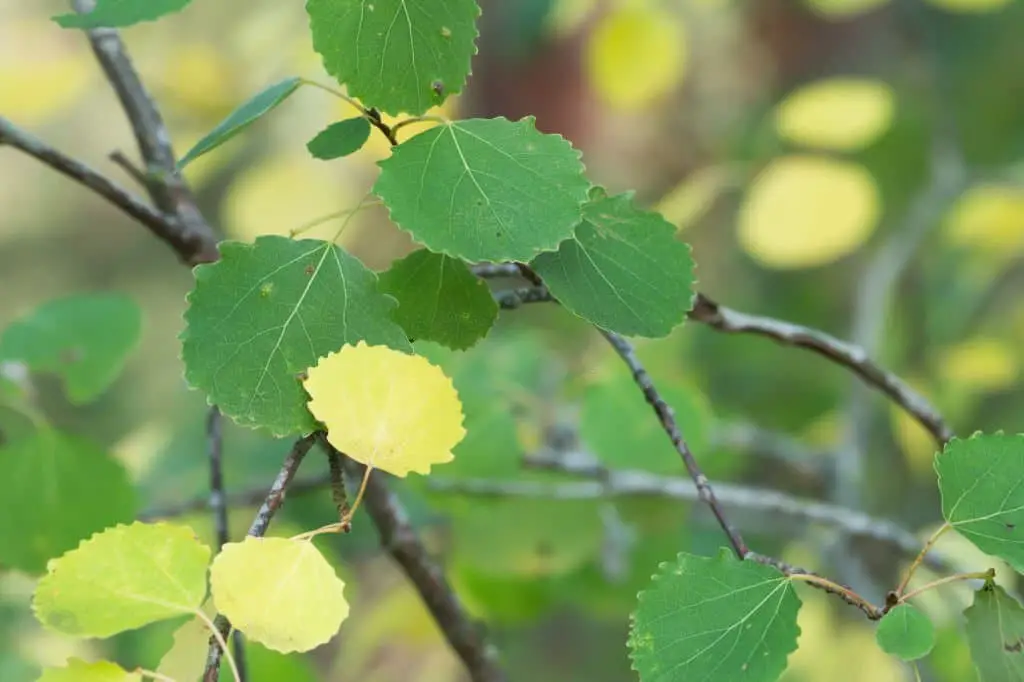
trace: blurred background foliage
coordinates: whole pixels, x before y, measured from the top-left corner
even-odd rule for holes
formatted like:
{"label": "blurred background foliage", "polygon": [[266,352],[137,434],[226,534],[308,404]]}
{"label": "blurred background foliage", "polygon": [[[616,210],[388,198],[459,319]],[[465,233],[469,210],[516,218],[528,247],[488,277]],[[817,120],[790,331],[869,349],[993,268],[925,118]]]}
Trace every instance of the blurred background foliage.
{"label": "blurred background foliage", "polygon": [[[732,308],[797,321],[856,341],[932,399],[959,432],[1024,429],[1024,296],[1024,2],[1003,0],[485,0],[480,44],[468,90],[439,112],[450,117],[536,115],[541,130],[563,134],[582,150],[592,179],[664,212],[694,249],[702,291]],[[630,609],[658,563],[680,550],[709,554],[724,542],[704,510],[673,500],[483,499],[438,492],[414,476],[399,488],[425,538],[445,564],[467,607],[487,621],[515,680],[632,680],[624,644]],[[855,506],[927,535],[939,518],[930,438],[917,423],[826,361],[755,338],[727,336],[685,324],[665,339],[640,343],[640,353],[678,412],[697,457],[711,477]],[[38,402],[52,421],[107,448],[126,464],[151,512],[203,498],[207,484],[203,398],[183,385],[177,337],[191,276],[159,242],[88,192],[15,152],[0,150],[0,327],[50,298],[84,290],[128,292],[144,309],[143,340],[123,376],[99,402],[72,409],[47,377],[37,379]],[[438,477],[549,480],[558,476],[522,471],[521,456],[553,443],[584,448],[610,466],[681,476],[682,468],[624,369],[593,329],[555,308],[536,306],[502,316],[495,334],[465,354],[420,347],[453,374],[466,406],[469,437]],[[199,0],[181,14],[125,32],[128,46],[168,120],[179,155],[249,95],[282,76],[298,75],[330,82],[312,49],[302,3],[258,0],[240,3]],[[324,92],[305,89],[255,127],[186,169],[207,214],[229,239],[284,233],[355,205],[368,189],[387,146],[379,135],[352,157],[327,163],[310,158],[303,144],[328,123],[353,112]],[[338,638],[307,657],[286,657],[249,646],[254,682],[337,680],[435,682],[462,679],[462,670],[411,588],[378,550],[372,528],[359,516],[353,535],[329,539],[354,607]],[[57,0],[0,0],[0,112],[60,148],[118,177],[108,153],[133,150],[129,128],[82,37],[47,20],[66,6]],[[801,645],[784,679],[882,682],[913,678],[876,648],[869,623],[838,601],[802,590]],[[833,529],[730,509],[755,547],[850,583],[878,601],[908,559],[872,542],[836,543]],[[33,576],[0,573],[0,680],[32,680],[41,666],[104,651],[40,631],[28,610]],[[268,485],[289,445],[231,426],[226,436],[228,490],[257,492]],[[969,680],[970,664],[956,619],[968,588],[951,587],[925,603],[940,628],[940,643],[923,668],[925,680]],[[381,269],[414,246],[376,209],[359,213],[340,240],[371,267]],[[154,668],[172,645],[173,622],[117,637],[107,653],[123,664]],[[282,536],[324,524],[334,512],[326,490],[292,496],[271,532]],[[736,439],[737,429],[787,434],[805,446],[779,458],[760,439]],[[204,645],[185,633],[164,665],[198,663]],[[942,549],[980,569],[990,563],[947,535]],[[180,517],[212,542],[209,515],[197,510]],[[231,516],[235,534],[243,534],[255,509],[237,508]],[[311,456],[299,477],[322,474],[324,463]],[[333,235],[337,221],[313,228],[312,236]],[[0,411],[0,426],[17,429],[15,414]]]}

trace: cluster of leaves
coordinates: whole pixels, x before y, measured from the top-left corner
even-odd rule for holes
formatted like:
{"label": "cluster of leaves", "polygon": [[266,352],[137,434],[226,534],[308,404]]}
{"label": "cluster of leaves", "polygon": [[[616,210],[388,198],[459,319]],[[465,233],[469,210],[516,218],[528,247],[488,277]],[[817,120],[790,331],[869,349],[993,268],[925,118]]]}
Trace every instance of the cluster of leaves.
{"label": "cluster of leaves", "polygon": [[[332,241],[267,237],[221,244],[219,262],[197,267],[181,340],[186,380],[236,423],[278,436],[300,436],[324,429],[331,444],[368,467],[402,476],[453,460],[453,450],[481,424],[508,428],[500,413],[467,409],[448,376],[412,349],[423,341],[462,351],[486,337],[497,317],[496,301],[470,268],[476,262],[516,262],[538,275],[565,309],[602,329],[633,336],[662,337],[683,321],[693,302],[694,273],[689,250],[662,215],[635,207],[630,194],[610,196],[586,177],[580,154],[561,136],[539,133],[532,118],[448,120],[393,147],[373,188],[395,223],[423,247],[378,275]],[[59,502],[42,496],[17,508],[19,520],[39,505],[76,504],[75,514],[46,507],[32,517],[46,528],[34,535],[22,523],[0,535],[4,563],[36,571],[52,556],[33,600],[37,618],[52,630],[83,637],[103,637],[164,619],[188,616],[214,628],[202,606],[209,591],[214,605],[250,638],[278,651],[306,651],[331,638],[347,615],[343,583],[310,539],[323,529],[292,538],[250,538],[226,545],[210,564],[211,551],[180,526],[127,522],[136,510],[123,474],[107,456],[43,426],[0,451],[30,490],[56,486],[43,454],[74,455],[74,465],[53,468],[62,474],[87,465],[90,474],[62,484]],[[797,646],[799,601],[792,583],[801,578],[724,553],[714,558],[682,554],[662,565],[637,602],[629,638],[632,660],[643,682],[696,678],[711,680],[775,680]],[[475,46],[479,9],[473,0],[414,5],[400,0],[307,0],[313,43],[328,70],[347,90],[358,116],[332,124],[307,144],[312,156],[330,161],[360,149],[374,128],[398,142],[379,114],[419,116],[465,87]],[[987,553],[1023,570],[1024,495],[1019,487],[1024,439],[999,434],[954,441],[935,460],[947,523]],[[45,308],[5,332],[0,358],[63,375],[72,400],[88,400],[109,383],[138,334],[138,310],[88,310],[88,325],[77,317],[86,301],[61,309]],[[982,680],[1012,679],[1018,671],[1024,608],[989,579],[966,614],[969,639]],[[927,618],[899,591],[877,629],[882,648],[909,661],[927,654],[934,638]],[[217,147],[309,82],[297,77],[275,83],[245,103],[184,156],[181,167]],[[78,28],[128,25],[182,9],[189,1],[100,0],[92,14],[59,17],[60,25]],[[73,662],[64,671],[47,671],[43,679],[139,679],[107,662]],[[81,518],[98,485],[125,492],[125,504],[103,518]],[[494,463],[454,461],[450,466],[455,477]],[[588,418],[601,424],[599,400]],[[102,320],[102,337],[85,333]],[[120,337],[111,333],[112,320],[125,327]],[[625,446],[601,455],[607,460],[621,455]],[[75,487],[89,480],[89,498]]]}

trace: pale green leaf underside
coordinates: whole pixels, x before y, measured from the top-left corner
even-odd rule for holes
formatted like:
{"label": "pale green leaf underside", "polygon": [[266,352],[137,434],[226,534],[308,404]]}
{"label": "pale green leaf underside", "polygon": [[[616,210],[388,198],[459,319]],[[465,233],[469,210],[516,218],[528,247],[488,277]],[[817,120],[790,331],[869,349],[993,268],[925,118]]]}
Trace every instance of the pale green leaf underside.
{"label": "pale green leaf underside", "polygon": [[935,644],[935,632],[933,623],[926,614],[910,604],[902,604],[897,606],[884,616],[877,626],[876,639],[881,649],[903,660],[909,661],[921,658],[928,654]]}
{"label": "pale green leaf underside", "polygon": [[700,680],[704,682],[774,682],[785,669],[788,655],[796,649],[798,634],[797,618],[800,602],[788,579],[773,568],[752,562],[738,560],[724,553],[714,559],[680,553],[676,561],[662,564],[650,587],[640,593],[628,641],[634,668],[640,675],[641,682],[676,682],[680,680]]}
{"label": "pale green leaf underside", "polygon": [[405,113],[418,115],[443,102],[447,96],[462,91],[468,76],[477,36],[476,21],[480,11],[474,0],[452,0],[424,2],[420,0],[308,0],[306,5],[311,27],[314,48],[323,58],[325,69],[366,105],[394,115]]}
{"label": "pale green leaf underside", "polygon": [[264,428],[278,436],[311,432],[317,425],[306,405],[308,399],[299,376],[316,363],[318,358],[360,340],[401,350],[411,349],[403,330],[390,319],[395,301],[377,291],[377,277],[357,259],[331,243],[318,240],[294,240],[277,236],[262,236],[253,244],[222,242],[219,262],[196,267],[196,288],[190,293],[182,351],[187,382],[206,393],[209,401],[241,425]]}
{"label": "pale green leaf underside", "polygon": [[171,13],[180,11],[193,0],[97,0],[95,8],[87,14],[70,13],[52,17],[62,28],[89,29],[104,27],[120,28],[146,21],[151,21]]}
{"label": "pale green leaf underside", "polygon": [[143,679],[140,673],[126,671],[114,663],[104,660],[89,662],[75,658],[68,660],[65,666],[58,668],[46,668],[36,682],[139,682]]}
{"label": "pale green leaf underside", "polygon": [[47,574],[39,582],[34,596],[33,607],[37,617],[48,628],[64,634],[82,637],[106,637],[162,620],[196,612],[206,595],[206,573],[211,549],[198,541],[190,528],[166,523],[150,524],[136,522],[129,526],[120,525],[106,530],[81,543],[78,547],[50,563]]}
{"label": "pale green leaf underside", "polygon": [[675,228],[659,214],[634,208],[630,194],[598,198],[583,208],[584,221],[575,228],[573,236],[562,243],[556,252],[542,253],[531,263],[554,296],[573,313],[604,329],[631,336],[662,337],[683,321],[691,306],[693,297],[694,269],[689,247],[675,238]]}
{"label": "pale green leaf underside", "polygon": [[396,262],[385,272],[380,275],[380,289],[399,301],[394,317],[411,339],[434,341],[456,350],[467,349],[486,335],[497,317],[498,308],[485,282],[474,275],[463,261],[425,250],[419,250]]}
{"label": "pale green leaf underside", "polygon": [[978,675],[978,682],[1024,682],[1024,607],[1001,587],[992,583],[976,592],[973,604],[964,611],[966,622],[966,632],[973,662]]}
{"label": "pale green leaf underside", "polygon": [[380,162],[381,172],[373,191],[384,201],[397,225],[431,250],[471,261],[529,260],[542,251],[554,249],[569,236],[580,221],[589,188],[579,154],[563,137],[539,133],[531,116],[514,123],[504,118],[463,120],[429,129],[394,148],[392,156]]}
{"label": "pale green leaf underside", "polygon": [[0,498],[0,564],[32,573],[44,572],[47,561],[78,545],[80,541],[111,525],[132,520],[136,512],[136,494],[127,473],[121,464],[95,445],[76,437],[45,429],[0,447],[0,470],[4,471],[4,493]]}
{"label": "pale green leaf underside", "polygon": [[117,294],[82,294],[49,301],[10,325],[0,337],[0,361],[21,361],[33,371],[52,373],[62,378],[69,400],[78,404],[89,402],[99,396],[117,377],[140,338],[142,318],[140,309],[131,298]]}
{"label": "pale green leaf underside", "polygon": [[1019,571],[1024,570],[1024,435],[999,434],[977,434],[968,439],[954,439],[936,456],[935,467],[938,474],[944,518],[959,532],[984,552],[1003,559]]}
{"label": "pale green leaf underside", "polygon": [[177,168],[180,170],[193,160],[223,144],[246,128],[259,118],[276,107],[296,91],[302,83],[301,78],[289,77],[265,88],[238,107],[221,122],[209,133],[198,141],[177,163]]}

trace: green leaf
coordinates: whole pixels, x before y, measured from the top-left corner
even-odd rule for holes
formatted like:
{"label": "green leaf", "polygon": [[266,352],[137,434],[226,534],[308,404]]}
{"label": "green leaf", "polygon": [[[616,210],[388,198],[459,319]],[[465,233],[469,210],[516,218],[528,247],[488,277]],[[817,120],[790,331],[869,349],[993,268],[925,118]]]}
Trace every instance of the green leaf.
{"label": "green leaf", "polygon": [[253,96],[230,114],[209,133],[198,141],[177,163],[177,169],[181,170],[191,161],[223,144],[264,115],[279,105],[302,85],[302,79],[295,77],[289,77],[267,87]]}
{"label": "green leaf", "polygon": [[393,316],[410,338],[434,341],[456,350],[467,349],[487,334],[497,318],[498,307],[485,282],[473,274],[462,260],[424,250],[419,250],[396,262],[385,272],[380,275],[380,289],[398,300],[399,305]]}
{"label": "green leaf", "polygon": [[475,54],[476,20],[480,12],[474,0],[446,0],[442,2],[407,2],[403,0],[307,0],[314,49],[322,55],[325,69],[366,105],[394,115],[404,112],[417,115],[443,102],[446,97],[461,91],[469,74],[471,58]]}
{"label": "green leaf", "polygon": [[881,649],[886,652],[906,661],[912,661],[923,657],[931,651],[935,643],[935,630],[932,622],[927,615],[912,605],[904,603],[897,606],[883,617],[876,630],[876,639]]}
{"label": "green leaf", "polygon": [[279,652],[308,651],[327,642],[336,633],[350,610],[344,596],[344,584],[324,557],[311,542],[278,537],[262,538],[247,536],[243,541],[225,544],[211,566],[211,590],[217,609],[230,619],[233,625],[249,638]]}
{"label": "green leaf", "polygon": [[[683,475],[685,471],[679,455],[641,392],[636,386],[631,377],[620,373],[588,388],[584,394],[580,422],[580,433],[582,440],[606,466],[613,468],[640,469],[664,475]],[[702,395],[680,383],[670,382],[661,387],[662,396],[673,410],[682,433],[690,449],[698,459],[708,450],[712,417],[706,401]]]}
{"label": "green leaf", "polygon": [[56,16],[52,19],[63,28],[90,29],[107,27],[120,28],[147,21],[155,20],[165,15],[180,11],[189,4],[192,0],[97,0],[95,7],[91,12],[85,14],[71,13]]}
{"label": "green leaf", "polygon": [[964,611],[967,637],[979,682],[1024,682],[1024,607],[1001,587],[989,581],[982,589],[976,592],[973,604]]}
{"label": "green leaf", "polygon": [[675,228],[658,213],[640,210],[633,206],[631,193],[610,197],[599,197],[583,207],[583,221],[575,229],[573,236],[562,243],[557,252],[540,254],[533,262],[533,266],[555,297],[573,313],[602,328],[630,336],[663,337],[684,319],[693,301],[694,267],[688,246],[675,238]]}
{"label": "green leaf", "polygon": [[63,380],[69,400],[77,405],[92,401],[111,385],[121,371],[129,354],[135,349],[141,333],[141,311],[130,297],[117,294],[81,294],[49,301],[10,325],[0,338],[0,361],[21,361],[34,371],[54,373]]}
{"label": "green leaf", "polygon": [[208,400],[241,425],[264,428],[277,436],[312,432],[317,424],[306,407],[308,399],[299,377],[322,356],[361,339],[372,345],[384,344],[399,350],[411,349],[403,330],[390,319],[394,301],[377,291],[377,277],[353,256],[329,242],[317,240],[294,240],[277,236],[261,236],[253,244],[222,242],[219,262],[197,266],[195,289],[188,295],[189,307],[185,314],[186,327],[181,336],[186,381],[207,394]]}
{"label": "green leaf", "polygon": [[1024,571],[1024,469],[1024,435],[984,434],[978,433],[968,439],[953,439],[935,459],[944,517],[957,531],[984,552],[1007,561],[1019,572]]}
{"label": "green leaf", "polygon": [[639,594],[637,609],[634,613],[628,642],[634,667],[643,682],[672,682],[692,679],[707,682],[770,682],[778,679],[786,667],[788,655],[796,649],[799,630],[797,619],[800,602],[789,580],[774,568],[748,561],[741,561],[724,551],[715,559],[679,553],[676,561],[663,563],[649,588]]}
{"label": "green leaf", "polygon": [[143,678],[139,672],[127,672],[119,666],[109,661],[102,660],[94,662],[88,662],[75,658],[67,660],[67,666],[60,668],[46,668],[36,682],[141,682]]}
{"label": "green leaf", "polygon": [[47,561],[76,546],[81,540],[106,527],[133,519],[136,512],[136,495],[127,473],[121,464],[95,445],[77,437],[43,428],[27,438],[15,440],[0,448],[0,468],[4,473],[4,494],[0,496],[0,564],[34,573],[45,571]]}
{"label": "green leaf", "polygon": [[307,149],[314,158],[325,160],[329,160],[346,156],[358,151],[366,142],[371,132],[369,121],[362,117],[355,117],[333,123],[316,135],[307,145]]}
{"label": "green leaf", "polygon": [[504,118],[464,120],[436,126],[395,147],[391,157],[380,162],[381,172],[373,190],[389,208],[393,221],[430,249],[470,261],[530,260],[541,251],[555,249],[579,224],[589,185],[578,153],[563,137],[539,133],[531,116],[514,123]]}
{"label": "green leaf", "polygon": [[46,627],[60,633],[82,637],[106,637],[162,620],[197,612],[206,595],[206,573],[211,551],[198,541],[191,528],[163,523],[153,524],[136,523],[110,528],[81,543],[79,547],[50,562],[47,574],[39,582],[32,602],[37,619]]}

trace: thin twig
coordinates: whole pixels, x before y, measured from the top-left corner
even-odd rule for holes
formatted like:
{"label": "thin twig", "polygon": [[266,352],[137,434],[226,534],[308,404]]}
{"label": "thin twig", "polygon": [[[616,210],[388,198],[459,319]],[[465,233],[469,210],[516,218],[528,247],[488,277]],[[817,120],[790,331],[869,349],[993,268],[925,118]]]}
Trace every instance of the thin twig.
{"label": "thin twig", "polygon": [[711,510],[728,539],[737,556],[742,560],[750,551],[739,532],[728,520],[719,502],[709,481],[700,468],[684,439],[671,407],[666,403],[634,351],[632,344],[620,335],[604,330],[599,330],[630,369],[634,380],[655,412],[662,427],[680,456],[698,491],[700,500]]}
{"label": "thin twig", "polygon": [[[302,461],[316,440],[314,434],[296,440],[286,457],[278,474],[254,519],[247,534],[254,537],[262,537],[266,532],[272,518],[284,503],[286,491]],[[211,638],[202,682],[217,682],[223,652],[216,639]],[[218,631],[224,639],[231,630],[230,620],[218,613],[215,622]]]}
{"label": "thin twig", "polygon": [[[382,547],[391,555],[415,587],[449,643],[466,666],[470,677],[475,682],[502,682],[507,679],[499,664],[498,651],[488,640],[481,624],[474,622],[465,610],[441,569],[431,558],[415,532],[401,503],[389,489],[382,474],[369,477],[363,504],[377,529]],[[344,466],[353,481],[364,476],[364,466],[352,460],[344,457]]]}
{"label": "thin twig", "polygon": [[140,169],[120,150],[115,150],[109,154],[108,158],[114,163],[120,167],[131,177],[143,187],[147,187],[149,180],[146,176],[145,172]]}

